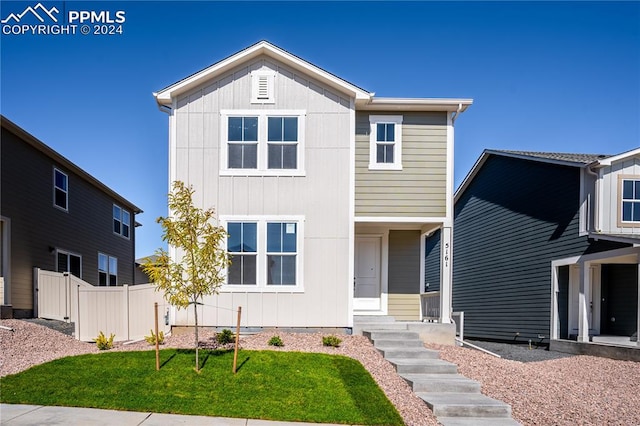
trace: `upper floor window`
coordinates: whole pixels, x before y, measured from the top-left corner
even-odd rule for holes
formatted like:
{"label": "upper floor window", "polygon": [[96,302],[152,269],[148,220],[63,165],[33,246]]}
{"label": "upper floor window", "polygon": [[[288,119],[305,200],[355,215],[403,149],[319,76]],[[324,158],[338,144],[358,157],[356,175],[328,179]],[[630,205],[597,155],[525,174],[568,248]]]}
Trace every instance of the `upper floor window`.
{"label": "upper floor window", "polygon": [[304,175],[303,165],[304,148],[303,144],[304,126],[304,111],[262,111],[248,110],[246,111],[230,111],[222,112],[222,137],[221,174],[228,175],[246,175],[297,176]]}
{"label": "upper floor window", "polygon": [[126,238],[130,238],[130,213],[122,208],[114,204],[113,207],[113,232]]}
{"label": "upper floor window", "polygon": [[233,285],[252,286],[258,290],[263,290],[283,288],[300,288],[302,283],[301,269],[302,223],[302,218],[244,218],[237,220],[232,217],[226,224],[228,234],[227,247],[232,262],[227,271],[227,285]]}
{"label": "upper floor window", "polygon": [[622,222],[640,222],[640,180],[628,179],[622,179]]}
{"label": "upper floor window", "polygon": [[229,169],[257,169],[258,128],[258,117],[228,117],[228,165]]}
{"label": "upper floor window", "polygon": [[102,253],[98,253],[98,264],[99,286],[117,286],[117,258]]}
{"label": "upper floor window", "polygon": [[68,176],[64,173],[59,170],[54,168],[54,205],[64,210],[68,210]]}
{"label": "upper floor window", "polygon": [[396,116],[372,115],[370,118],[370,144],[369,169],[374,170],[402,170],[402,126],[403,116]]}

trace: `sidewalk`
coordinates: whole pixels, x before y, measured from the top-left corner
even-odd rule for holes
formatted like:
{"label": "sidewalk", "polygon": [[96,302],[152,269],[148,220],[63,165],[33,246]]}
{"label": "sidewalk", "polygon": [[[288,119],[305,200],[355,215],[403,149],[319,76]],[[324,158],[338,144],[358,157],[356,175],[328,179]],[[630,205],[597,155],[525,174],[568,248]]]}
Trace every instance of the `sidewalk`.
{"label": "sidewalk", "polygon": [[[163,426],[167,425],[204,426],[294,426],[308,425],[311,423],[290,422],[227,418],[168,414],[161,414],[145,412],[135,412],[72,407],[60,407],[28,405],[0,404],[0,424],[9,426],[18,425],[53,425],[102,426],[107,425],[130,426]],[[322,426],[340,426],[324,424]]]}

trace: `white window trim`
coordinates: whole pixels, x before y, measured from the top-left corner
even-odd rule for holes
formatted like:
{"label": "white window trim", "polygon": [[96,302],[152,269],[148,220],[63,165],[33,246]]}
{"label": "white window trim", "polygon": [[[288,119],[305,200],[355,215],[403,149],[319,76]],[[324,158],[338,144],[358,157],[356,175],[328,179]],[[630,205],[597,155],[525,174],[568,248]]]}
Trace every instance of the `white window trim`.
{"label": "white window trim", "polygon": [[[131,212],[130,212],[119,205],[114,203],[112,207],[112,219],[111,226],[113,234],[117,235],[130,241],[131,235]],[[120,223],[120,233],[115,232],[113,228],[113,220],[116,219],[113,215],[113,207],[118,207],[120,210],[120,218],[118,219]],[[129,231],[129,235],[127,236],[123,235],[123,218],[125,211],[129,216],[129,223],[127,224]]]}
{"label": "white window trim", "polygon": [[[54,207],[63,211],[68,212],[69,210],[69,198],[68,194],[69,188],[69,179],[68,175],[56,167],[54,167],[53,176],[53,203]],[[66,185],[67,189],[65,190],[59,189],[64,192],[65,194],[66,204],[66,209],[56,204],[56,191],[58,188],[56,185],[56,172],[57,172],[65,176],[66,180]]]}
{"label": "white window trim", "polygon": [[[111,259],[115,259],[117,265],[118,260],[116,257],[108,255],[102,252],[98,252],[98,286],[100,286],[99,279],[100,272],[104,272],[107,274],[106,287],[113,286],[110,284],[111,266]],[[100,256],[106,257],[107,261],[107,271],[102,271],[100,268]],[[118,286],[118,270],[117,272],[118,267],[116,265],[116,273],[114,274],[116,278],[116,282],[115,286]]]}
{"label": "white window trim", "polygon": [[[275,87],[275,82],[276,72],[271,70],[257,70],[251,72],[251,104],[275,104],[275,98],[274,93]],[[260,80],[266,78],[268,96],[264,98],[259,97],[259,85]]]}
{"label": "white window trim", "polygon": [[[369,115],[370,127],[369,167],[369,170],[402,170],[402,128],[403,116],[399,115]],[[394,124],[394,163],[377,163],[377,157],[376,153],[377,143],[377,124]]]}
{"label": "white window trim", "polygon": [[[306,110],[221,110],[220,115],[220,176],[305,176],[305,132]],[[268,117],[298,117],[297,165],[299,167],[295,169],[268,169],[268,143],[267,139],[268,129]],[[253,117],[258,117],[258,132],[257,165],[256,169],[235,169],[228,168],[228,117],[246,117],[248,116]]]}
{"label": "white window trim", "polygon": [[617,214],[618,220],[617,226],[621,228],[635,228],[640,227],[640,221],[635,221],[631,220],[629,221],[623,219],[624,202],[637,202],[636,198],[625,200],[623,196],[624,181],[631,181],[640,182],[640,175],[629,175],[625,174],[623,175],[618,175],[618,204],[617,208],[618,210]]}
{"label": "white window trim", "polygon": [[[72,256],[76,257],[80,259],[80,277],[77,277],[81,279],[82,279],[83,275],[83,266],[82,255],[76,253],[61,249],[56,249],[55,252],[55,260],[56,272],[60,272],[61,273],[66,271],[58,271],[58,255],[60,254],[64,254],[68,256],[68,262],[70,262],[70,256]],[[68,263],[67,268],[68,269],[70,269]]]}
{"label": "white window trim", "polygon": [[[252,222],[257,223],[257,257],[256,261],[257,279],[257,285],[237,285],[225,284],[219,288],[221,292],[252,293],[304,293],[304,272],[303,268],[304,262],[304,216],[297,215],[289,216],[275,216],[269,215],[265,216],[251,215],[247,216],[221,215],[219,218],[220,225],[227,229],[227,223],[232,222]],[[296,255],[296,285],[268,285],[266,264],[267,254],[267,223],[272,223],[275,222],[283,222],[296,223],[297,236],[296,245],[297,250]],[[226,270],[225,273],[225,283],[226,281]]]}

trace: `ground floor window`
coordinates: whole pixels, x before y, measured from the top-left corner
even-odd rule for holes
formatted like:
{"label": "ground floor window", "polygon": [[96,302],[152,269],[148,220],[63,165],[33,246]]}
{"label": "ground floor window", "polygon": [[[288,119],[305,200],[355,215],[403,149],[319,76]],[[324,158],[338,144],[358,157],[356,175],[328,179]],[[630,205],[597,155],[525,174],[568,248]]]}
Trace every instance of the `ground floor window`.
{"label": "ground floor window", "polygon": [[57,272],[68,272],[77,277],[82,278],[81,256],[76,254],[60,250],[57,250]]}
{"label": "ground floor window", "polygon": [[249,287],[266,289],[270,288],[297,287],[301,286],[302,227],[303,219],[299,217],[226,217],[224,221],[228,233],[227,246],[232,262],[227,271],[227,285]]}
{"label": "ground floor window", "polygon": [[98,262],[99,284],[101,286],[117,286],[117,258],[102,253],[98,253]]}

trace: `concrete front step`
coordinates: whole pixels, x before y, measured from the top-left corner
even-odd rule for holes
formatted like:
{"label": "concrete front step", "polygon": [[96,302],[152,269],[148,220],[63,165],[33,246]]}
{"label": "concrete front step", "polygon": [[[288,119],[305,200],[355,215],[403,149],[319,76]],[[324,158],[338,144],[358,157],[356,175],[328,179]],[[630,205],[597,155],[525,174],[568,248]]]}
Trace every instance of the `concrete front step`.
{"label": "concrete front step", "polygon": [[424,348],[419,348],[387,348],[386,349],[376,348],[383,356],[385,358],[402,358],[425,359],[438,359],[439,355],[438,351],[428,349]]}
{"label": "concrete front step", "polygon": [[459,374],[415,374],[409,373],[401,375],[412,388],[414,392],[445,393],[480,393],[481,389],[481,383],[467,378]]}
{"label": "concrete front step", "polygon": [[438,422],[445,426],[521,426],[521,424],[511,418],[492,418],[470,417],[439,417]]}
{"label": "concrete front step", "polygon": [[481,394],[467,393],[432,393],[418,392],[417,395],[425,401],[436,417],[474,417],[511,418],[511,406],[505,403],[488,397]]}
{"label": "concrete front step", "polygon": [[401,358],[394,358],[388,359],[386,360],[389,361],[400,375],[413,373],[424,374],[453,374],[457,373],[457,365],[438,359],[423,359]]}
{"label": "concrete front step", "polygon": [[416,340],[420,341],[419,333],[415,332],[398,330],[376,330],[366,329],[368,330],[363,330],[362,334],[369,339],[373,341],[386,340]]}
{"label": "concrete front step", "polygon": [[377,339],[373,341],[374,346],[379,349],[386,349],[415,348],[424,348],[424,345],[422,341],[418,339],[414,340],[405,340],[383,339]]}
{"label": "concrete front step", "polygon": [[392,316],[384,315],[354,315],[353,319],[355,324],[381,323],[394,323],[396,319]]}

